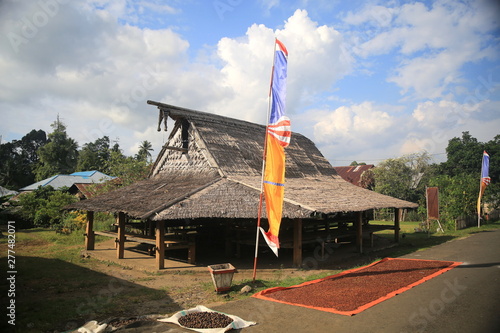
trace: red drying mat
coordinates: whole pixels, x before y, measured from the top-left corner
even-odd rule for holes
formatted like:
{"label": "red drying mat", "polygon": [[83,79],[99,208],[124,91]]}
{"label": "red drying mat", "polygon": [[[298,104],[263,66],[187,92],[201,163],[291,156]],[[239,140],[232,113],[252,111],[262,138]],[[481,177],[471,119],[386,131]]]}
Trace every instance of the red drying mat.
{"label": "red drying mat", "polygon": [[353,315],[361,312],[370,307],[405,291],[453,268],[461,264],[461,262],[413,259],[386,258],[366,266],[342,272],[338,274],[307,282],[291,287],[280,287],[270,288],[257,293],[252,297],[288,304],[310,308],[345,315]]}

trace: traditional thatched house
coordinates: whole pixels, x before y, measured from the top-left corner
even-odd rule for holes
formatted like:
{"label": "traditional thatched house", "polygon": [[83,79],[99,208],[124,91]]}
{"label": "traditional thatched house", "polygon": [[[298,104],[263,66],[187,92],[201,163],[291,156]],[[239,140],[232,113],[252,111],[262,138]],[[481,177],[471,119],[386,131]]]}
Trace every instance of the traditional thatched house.
{"label": "traditional thatched house", "polygon": [[[118,257],[123,257],[123,240],[140,241],[148,237],[125,236],[124,228],[126,217],[153,224],[156,229],[156,238],[149,241],[156,246],[156,254],[159,268],[163,268],[164,249],[170,246],[181,245],[180,241],[166,239],[164,228],[176,226],[181,229],[198,225],[198,241],[206,237],[204,233],[212,227],[220,229],[218,233],[239,244],[255,243],[255,227],[259,199],[265,126],[212,114],[200,112],[160,103],[147,101],[160,109],[160,121],[170,117],[176,122],[166,144],[158,155],[148,179],[72,205],[71,208],[90,211],[87,235],[87,249],[93,249],[92,211],[117,212],[118,230]],[[293,133],[290,146],[286,148],[286,184],[282,226],[280,234],[281,247],[294,248],[294,265],[302,264],[302,245],[308,242],[328,241],[348,235],[355,235],[361,251],[363,234],[377,230],[375,226],[367,226],[363,213],[378,208],[415,208],[416,204],[376,193],[351,184],[342,179],[319,151],[311,140],[298,133]],[[395,214],[395,234],[397,240],[399,227],[399,214]],[[351,220],[345,220],[346,213],[351,213]]]}

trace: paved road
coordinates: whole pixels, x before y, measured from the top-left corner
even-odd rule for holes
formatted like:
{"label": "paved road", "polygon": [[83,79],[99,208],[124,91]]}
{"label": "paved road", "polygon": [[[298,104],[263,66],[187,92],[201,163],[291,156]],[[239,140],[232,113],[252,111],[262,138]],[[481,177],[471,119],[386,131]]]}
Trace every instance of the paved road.
{"label": "paved road", "polygon": [[479,232],[467,238],[454,240],[429,249],[413,253],[404,257],[412,258],[459,261],[463,264],[405,292],[370,308],[361,313],[351,317],[252,298],[224,304],[213,309],[239,316],[246,320],[257,321],[257,325],[241,330],[248,333],[259,332],[357,332],[441,332],[480,333],[500,332],[500,230]]}

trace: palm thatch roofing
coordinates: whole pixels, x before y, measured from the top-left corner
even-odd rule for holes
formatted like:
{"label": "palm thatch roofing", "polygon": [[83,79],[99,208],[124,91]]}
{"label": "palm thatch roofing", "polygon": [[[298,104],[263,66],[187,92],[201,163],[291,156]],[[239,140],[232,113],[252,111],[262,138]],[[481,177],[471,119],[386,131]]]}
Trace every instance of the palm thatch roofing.
{"label": "palm thatch roofing", "polygon": [[[162,149],[153,165],[149,178],[102,195],[73,204],[67,208],[94,211],[123,212],[134,218],[158,220],[229,218],[257,218],[260,187],[265,126],[231,118],[155,102],[148,100],[148,104],[156,105],[164,115],[176,121],[167,143]],[[292,133],[291,143],[286,149],[286,182],[283,214],[284,218],[308,218],[312,216],[342,212],[357,212],[381,208],[416,208],[417,204],[384,195],[358,187],[342,179],[310,139],[298,133]]]}

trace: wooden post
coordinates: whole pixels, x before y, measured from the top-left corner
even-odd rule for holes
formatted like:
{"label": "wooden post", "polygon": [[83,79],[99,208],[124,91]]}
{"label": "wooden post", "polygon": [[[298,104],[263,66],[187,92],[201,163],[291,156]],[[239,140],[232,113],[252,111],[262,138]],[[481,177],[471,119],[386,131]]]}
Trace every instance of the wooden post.
{"label": "wooden post", "polygon": [[162,221],[157,221],[156,224],[156,261],[158,269],[164,269],[165,267],[164,261],[165,259],[165,227],[163,219]]}
{"label": "wooden post", "polygon": [[395,208],[394,211],[394,239],[396,243],[399,243],[400,225],[400,212],[401,210],[397,208]]}
{"label": "wooden post", "polygon": [[363,253],[363,231],[362,233],[363,212],[356,212],[355,226],[356,230],[356,245],[360,253]]}
{"label": "wooden post", "polygon": [[119,212],[117,216],[116,221],[118,225],[118,235],[117,244],[118,242],[117,251],[117,257],[118,259],[122,259],[124,258],[125,238],[125,213],[121,212]]}
{"label": "wooden post", "polygon": [[232,250],[231,237],[231,233],[230,224],[226,224],[225,227],[225,253],[226,257],[229,257],[233,255]]}
{"label": "wooden post", "polygon": [[196,262],[196,245],[195,240],[193,240],[189,242],[188,247],[188,263],[194,265]]}
{"label": "wooden post", "polygon": [[92,211],[87,211],[86,218],[87,220],[85,238],[85,246],[86,250],[94,250],[95,246],[95,235],[93,230],[94,212]]}
{"label": "wooden post", "polygon": [[301,267],[302,263],[302,219],[294,219],[293,234],[294,234],[293,241],[293,266],[297,267]]}

